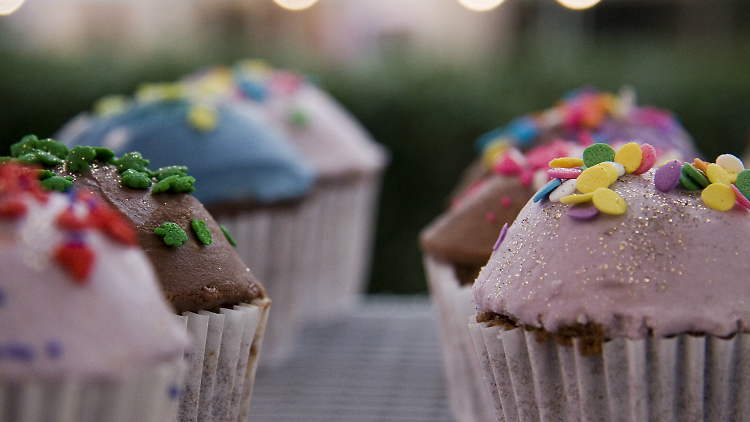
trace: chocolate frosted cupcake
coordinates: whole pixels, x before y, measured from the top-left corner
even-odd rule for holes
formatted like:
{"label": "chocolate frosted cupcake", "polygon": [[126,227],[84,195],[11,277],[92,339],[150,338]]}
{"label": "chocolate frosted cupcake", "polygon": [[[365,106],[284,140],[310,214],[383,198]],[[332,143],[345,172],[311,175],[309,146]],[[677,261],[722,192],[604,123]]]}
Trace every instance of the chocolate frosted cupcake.
{"label": "chocolate frosted cupcake", "polygon": [[533,194],[551,179],[548,163],[559,157],[580,156],[583,150],[596,140],[612,144],[616,149],[633,140],[649,140],[655,144],[649,151],[663,159],[686,156],[694,151],[691,139],[669,112],[649,107],[635,107],[633,93],[625,88],[618,97],[585,87],[569,94],[552,108],[519,118],[479,138],[482,155],[465,173],[452,195],[451,207],[420,233],[420,245],[425,254],[425,266],[431,293],[439,313],[449,392],[454,413],[460,421],[487,421],[495,418],[482,385],[477,383],[480,368],[472,353],[473,343],[465,326],[476,311],[470,301],[472,284],[491,254],[500,232],[512,222]]}
{"label": "chocolate frosted cupcake", "polygon": [[185,361],[188,366],[181,398],[179,420],[184,421],[214,417],[229,420],[244,420],[248,412],[253,381],[270,302],[264,289],[233,249],[230,238],[214,220],[197,199],[190,195],[195,179],[187,175],[185,167],[168,167],[152,171],[148,168],[149,162],[138,153],[127,153],[118,158],[109,149],[78,146],[69,150],[59,142],[28,136],[10,148],[14,157],[28,163],[48,165],[41,173],[41,186],[65,191],[72,188],[79,192],[91,192],[122,214],[135,229],[139,244],[153,264],[164,294],[184,321],[196,341],[185,353]]}
{"label": "chocolate frosted cupcake", "polygon": [[474,284],[474,299],[478,312],[470,328],[498,420],[707,420],[741,420],[750,410],[750,329],[750,291],[743,282],[747,267],[741,255],[748,247],[750,173],[736,156],[724,155],[711,164],[698,159],[685,163],[673,160],[650,170],[655,161],[642,147],[626,146],[616,152],[616,165],[605,161],[601,152],[614,153],[596,144],[585,151],[582,158],[553,162],[553,166],[565,165],[568,176],[549,182],[525,207],[507,232],[501,235],[488,262]]}
{"label": "chocolate frosted cupcake", "polygon": [[0,165],[0,254],[0,345],[0,421],[114,420],[131,422],[150,421],[174,422],[180,381],[183,371],[182,355],[189,342],[185,329],[164,299],[149,261],[136,244],[136,237],[127,223],[97,196],[82,192],[65,194],[42,191],[37,182],[39,169],[3,161]]}

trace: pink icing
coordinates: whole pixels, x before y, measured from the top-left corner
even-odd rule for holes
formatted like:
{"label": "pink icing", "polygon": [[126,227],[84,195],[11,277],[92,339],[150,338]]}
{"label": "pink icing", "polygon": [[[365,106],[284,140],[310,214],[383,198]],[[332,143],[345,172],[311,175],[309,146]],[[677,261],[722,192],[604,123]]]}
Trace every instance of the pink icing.
{"label": "pink icing", "polygon": [[609,337],[645,338],[650,332],[659,337],[688,332],[703,332],[718,336],[727,336],[750,324],[750,289],[747,282],[746,251],[750,250],[750,211],[739,206],[725,212],[710,209],[701,202],[700,193],[678,189],[665,193],[655,190],[652,170],[642,175],[625,175],[611,186],[629,204],[626,213],[617,217],[601,214],[591,220],[581,221],[565,216],[570,205],[549,202],[527,204],[509,230],[504,241],[481,272],[474,285],[474,300],[479,310],[491,311],[514,318],[520,323],[544,328],[553,332],[566,325],[591,322],[602,324]]}

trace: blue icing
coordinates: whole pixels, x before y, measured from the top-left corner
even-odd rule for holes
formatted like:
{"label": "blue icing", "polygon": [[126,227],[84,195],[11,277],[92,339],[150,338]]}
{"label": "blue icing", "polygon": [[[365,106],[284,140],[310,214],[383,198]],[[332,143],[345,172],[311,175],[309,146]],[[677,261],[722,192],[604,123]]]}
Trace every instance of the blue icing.
{"label": "blue icing", "polygon": [[[302,197],[309,191],[316,176],[312,167],[286,138],[273,127],[241,109],[241,105],[225,104],[216,107],[218,124],[214,129],[202,132],[195,129],[188,121],[187,116],[191,105],[185,100],[139,105],[121,114],[108,118],[97,119],[84,133],[66,142],[71,145],[107,146],[119,156],[129,151],[137,151],[150,161],[149,168],[154,170],[160,167],[183,165],[188,167],[188,174],[196,178],[194,196],[206,204],[219,201],[230,201],[251,198],[261,203],[269,203]],[[115,145],[104,144],[107,135],[125,128],[127,134],[125,141]]]}

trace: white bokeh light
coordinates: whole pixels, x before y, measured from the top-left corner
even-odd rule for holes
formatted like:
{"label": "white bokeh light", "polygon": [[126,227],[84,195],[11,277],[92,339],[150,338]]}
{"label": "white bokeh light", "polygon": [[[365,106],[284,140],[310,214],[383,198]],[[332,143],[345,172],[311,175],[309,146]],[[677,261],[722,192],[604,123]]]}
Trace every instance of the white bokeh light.
{"label": "white bokeh light", "polygon": [[467,8],[471,10],[478,11],[487,11],[493,9],[502,3],[505,0],[458,0],[460,4]]}
{"label": "white bokeh light", "polygon": [[594,6],[602,0],[557,0],[559,3],[568,8],[578,10],[585,9]]}
{"label": "white bokeh light", "polygon": [[286,9],[293,10],[303,10],[308,8],[315,4],[319,0],[274,0],[278,5]]}
{"label": "white bokeh light", "polygon": [[9,15],[16,11],[23,4],[25,0],[0,0],[0,15]]}

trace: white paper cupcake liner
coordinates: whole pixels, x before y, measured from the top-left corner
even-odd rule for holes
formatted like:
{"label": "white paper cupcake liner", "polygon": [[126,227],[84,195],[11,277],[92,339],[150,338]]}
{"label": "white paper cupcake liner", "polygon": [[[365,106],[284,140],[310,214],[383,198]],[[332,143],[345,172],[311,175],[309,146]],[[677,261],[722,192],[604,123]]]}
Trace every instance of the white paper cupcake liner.
{"label": "white paper cupcake liner", "polygon": [[551,339],[543,343],[536,342],[535,334],[519,328],[506,331],[499,327],[488,327],[484,324],[472,323],[470,329],[485,377],[487,387],[491,394],[498,421],[675,421],[741,421],[750,419],[750,335],[742,334],[729,339],[685,334],[671,338],[635,340],[618,339],[604,343],[603,353],[595,356],[582,357],[577,350],[577,340],[574,347],[559,346]]}
{"label": "white paper cupcake liner", "polygon": [[173,361],[147,367],[125,377],[108,379],[99,378],[44,380],[0,380],[0,422],[141,422],[145,421],[164,422],[174,422],[183,367],[182,358]]}
{"label": "white paper cupcake liner", "polygon": [[373,241],[376,206],[380,184],[380,172],[345,183],[325,184],[300,203],[286,207],[258,208],[232,215],[218,216],[217,221],[228,229],[236,241],[238,254],[263,284],[273,302],[272,315],[266,329],[261,366],[275,367],[283,364],[293,353],[296,341],[305,325],[322,322],[339,316],[352,309],[366,286]]}
{"label": "white paper cupcake liner", "polygon": [[185,312],[182,316],[188,331],[193,337],[193,343],[185,353],[184,358],[186,369],[177,414],[177,421],[182,422],[245,421],[249,412],[252,392],[261,344],[264,335],[270,300],[257,300],[252,303],[239,305],[231,309],[223,308],[217,313],[202,311],[197,313]]}
{"label": "white paper cupcake liner", "polygon": [[433,305],[436,312],[442,353],[446,378],[446,392],[452,412],[458,422],[491,422],[496,420],[491,401],[485,387],[480,366],[468,326],[469,318],[477,313],[471,301],[472,293],[471,285],[462,286],[456,277],[453,268],[450,264],[437,260],[429,255],[425,255],[424,262]]}

